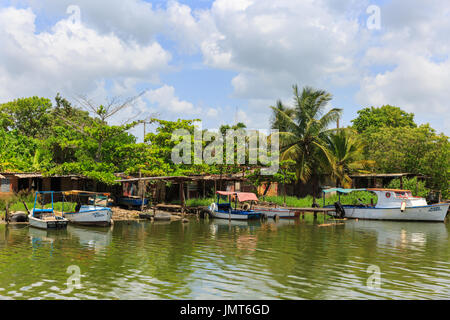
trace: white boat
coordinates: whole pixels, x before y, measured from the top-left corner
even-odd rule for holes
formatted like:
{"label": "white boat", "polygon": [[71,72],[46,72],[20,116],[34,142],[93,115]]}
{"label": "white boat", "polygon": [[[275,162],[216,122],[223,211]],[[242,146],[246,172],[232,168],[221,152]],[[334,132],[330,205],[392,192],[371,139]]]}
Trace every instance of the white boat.
{"label": "white boat", "polygon": [[[253,193],[236,192],[228,191],[217,191],[218,198],[217,203],[212,203],[209,207],[209,213],[212,218],[234,220],[239,220],[260,219],[262,213],[252,210],[251,207],[254,201],[258,201],[257,196]],[[248,209],[238,209],[237,202],[248,202],[252,203],[248,206]],[[220,203],[220,196],[228,196],[228,202],[224,203]],[[233,209],[232,200],[235,204]]]}
{"label": "white boat", "polygon": [[[74,212],[64,212],[62,215],[72,223],[82,225],[108,226],[111,225],[112,219],[112,210],[107,207],[97,205],[97,198],[104,202],[104,197],[109,197],[109,193],[98,193],[74,190],[72,191],[67,191],[63,192],[65,199],[70,198],[76,198],[76,201],[78,204]],[[92,205],[81,205],[81,198],[86,197],[89,203],[89,198],[93,198]]]}
{"label": "white boat", "polygon": [[111,224],[112,212],[110,208],[94,206],[95,205],[83,205],[78,212],[68,212],[64,213],[64,217],[70,222],[75,224],[86,225],[109,226]]}
{"label": "white boat", "polygon": [[[441,222],[445,220],[450,204],[450,203],[441,203],[428,205],[424,198],[416,197],[412,197],[412,192],[408,190],[390,189],[357,189],[359,191],[363,190],[375,193],[378,198],[377,204],[342,205],[339,203],[335,203],[336,211],[329,214],[343,218],[355,219],[405,221],[418,221]],[[355,189],[343,189],[337,188],[324,190],[324,192],[328,192],[335,191],[339,193],[348,193],[357,190]]]}
{"label": "white boat", "polygon": [[259,207],[255,207],[255,210],[267,216],[267,218],[271,218],[274,219],[278,218],[283,219],[292,219],[300,217],[300,212],[293,209],[283,208],[273,208]]}
{"label": "white boat", "polygon": [[[42,229],[54,229],[67,228],[68,220],[63,217],[56,216],[54,212],[54,205],[53,201],[54,197],[54,192],[50,191],[46,192],[38,191],[35,196],[35,201],[34,206],[28,217],[30,226]],[[40,194],[44,198],[48,195],[50,195],[51,199],[52,208],[36,208],[38,201],[38,197]]]}

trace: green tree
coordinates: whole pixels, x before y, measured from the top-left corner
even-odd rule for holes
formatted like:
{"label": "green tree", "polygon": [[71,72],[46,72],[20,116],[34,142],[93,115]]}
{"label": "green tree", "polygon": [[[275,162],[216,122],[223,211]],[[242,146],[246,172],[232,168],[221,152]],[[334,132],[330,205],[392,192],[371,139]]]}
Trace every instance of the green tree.
{"label": "green tree", "polygon": [[367,160],[363,159],[363,151],[364,145],[362,140],[351,129],[347,128],[348,129],[341,129],[329,134],[325,139],[326,143],[326,155],[328,158],[330,165],[331,178],[336,182],[336,186],[350,187],[352,180],[348,175],[355,172],[362,173],[368,173],[373,166],[374,168],[375,162],[371,160]]}
{"label": "green tree", "polygon": [[316,90],[309,87],[305,87],[300,94],[297,86],[293,86],[294,96],[294,102],[293,115],[287,114],[284,110],[287,108],[271,107],[274,113],[273,117],[284,124],[286,131],[279,131],[280,143],[281,160],[292,160],[296,162],[296,168],[297,178],[306,183],[313,175],[317,175],[327,158],[322,156],[326,153],[326,136],[330,132],[328,128],[330,124],[337,121],[342,113],[341,109],[333,108],[325,113],[325,107],[333,97],[330,94],[322,90]]}
{"label": "green tree", "polygon": [[408,127],[413,128],[417,126],[414,121],[414,114],[406,112],[397,107],[389,105],[385,105],[379,108],[371,107],[362,109],[358,111],[358,117],[352,121],[354,129],[359,133],[363,133],[370,129],[376,129],[384,127]]}
{"label": "green tree", "polygon": [[[410,179],[403,178],[403,189],[412,191],[413,196],[426,198],[425,197],[429,194],[430,190],[426,187],[426,182],[424,181],[418,181],[417,177],[414,177]],[[388,184],[388,188],[396,189],[400,189],[402,184],[400,180],[401,179],[394,179]]]}
{"label": "green tree", "polygon": [[34,96],[36,97],[17,99],[11,102],[0,105],[0,123],[4,129],[11,130],[17,130],[19,134],[34,138],[39,137],[41,138],[47,135],[49,130],[50,118],[49,112],[52,108],[52,104],[50,100],[45,98],[41,98]]}
{"label": "green tree", "polygon": [[[292,108],[284,106],[280,99],[278,100],[275,107],[271,105],[271,108],[275,110],[274,111],[270,120],[270,124],[272,129],[276,129],[280,131],[280,132],[284,132],[288,131],[290,122],[289,120],[285,119],[284,114],[292,120],[295,114],[295,110]],[[281,113],[282,111],[283,115]]]}
{"label": "green tree", "polygon": [[422,174],[426,175],[430,177],[428,184],[430,188],[441,190],[444,196],[448,196],[450,159],[450,144],[447,136],[443,134],[438,134],[428,124],[413,128],[386,128],[364,136],[368,149],[368,156],[375,161],[377,165],[377,171],[385,173],[398,173],[400,172]]}

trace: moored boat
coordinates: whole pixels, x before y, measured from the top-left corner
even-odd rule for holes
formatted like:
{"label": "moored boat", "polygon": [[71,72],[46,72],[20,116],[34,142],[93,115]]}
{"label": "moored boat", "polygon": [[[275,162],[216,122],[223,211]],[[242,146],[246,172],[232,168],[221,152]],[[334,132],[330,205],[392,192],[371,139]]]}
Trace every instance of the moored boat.
{"label": "moored boat", "polygon": [[[257,219],[261,218],[261,213],[252,209],[253,202],[258,200],[257,196],[253,193],[236,192],[228,191],[217,191],[217,203],[212,203],[209,207],[209,213],[212,218],[235,220],[244,220]],[[238,209],[238,202],[251,202],[247,209]],[[220,197],[225,195],[228,199],[228,202],[220,203]],[[234,201],[234,207],[233,209],[232,201]]]}
{"label": "moored boat", "polygon": [[119,198],[118,203],[119,205],[127,207],[130,209],[134,207],[140,207],[145,206],[148,204],[148,200],[149,199],[135,196],[129,196],[127,197],[123,197]]}
{"label": "moored boat", "polygon": [[391,189],[379,189],[375,188],[361,189],[346,189],[336,188],[324,190],[324,193],[334,191],[341,193],[347,193],[355,191],[366,191],[371,192],[377,195],[378,200],[376,204],[367,204],[361,203],[357,205],[341,205],[340,202],[335,203],[336,212],[330,214],[335,216],[353,219],[404,221],[444,222],[450,205],[449,203],[440,203],[428,205],[424,198],[416,197],[412,196],[411,190]]}
{"label": "moored boat", "polygon": [[[74,190],[72,191],[67,191],[63,192],[65,197],[75,197],[77,200],[77,206],[73,212],[63,212],[63,216],[67,219],[72,223],[82,225],[108,226],[111,225],[112,219],[112,211],[110,208],[98,205],[96,200],[98,196],[103,202],[105,197],[109,197],[109,193],[99,193]],[[93,198],[92,202],[93,204],[82,205],[81,203],[83,198],[87,198],[87,201],[83,201],[88,203],[90,198]]]}
{"label": "moored boat", "polygon": [[[32,210],[29,214],[28,218],[30,226],[42,229],[56,229],[67,228],[68,220],[63,217],[55,215],[54,210],[54,192],[50,191],[47,192],[39,191],[36,192],[34,206]],[[50,208],[37,208],[39,194],[40,195],[45,198],[46,195],[50,195],[52,207]]]}

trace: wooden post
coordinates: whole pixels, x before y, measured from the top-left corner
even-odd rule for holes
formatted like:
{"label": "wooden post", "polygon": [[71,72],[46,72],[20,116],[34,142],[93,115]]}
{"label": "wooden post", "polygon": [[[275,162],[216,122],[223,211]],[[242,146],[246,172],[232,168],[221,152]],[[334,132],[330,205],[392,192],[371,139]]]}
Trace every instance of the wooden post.
{"label": "wooden post", "polygon": [[189,200],[190,198],[189,191],[189,187],[190,183],[188,181],[186,184],[186,199]]}
{"label": "wooden post", "polygon": [[403,189],[403,176],[401,176],[400,179],[400,189]]}
{"label": "wooden post", "polygon": [[203,180],[203,198],[205,198],[205,180]]}
{"label": "wooden post", "polygon": [[141,211],[145,210],[144,209],[144,203],[146,191],[146,182],[142,181],[141,182],[142,187],[143,191],[142,189],[141,205]]}
{"label": "wooden post", "polygon": [[180,202],[182,207],[184,208],[185,206],[184,188],[184,183],[182,182],[180,182],[179,186],[180,198]]}
{"label": "wooden post", "polygon": [[5,213],[5,220],[6,224],[9,224],[9,202],[6,202]]}

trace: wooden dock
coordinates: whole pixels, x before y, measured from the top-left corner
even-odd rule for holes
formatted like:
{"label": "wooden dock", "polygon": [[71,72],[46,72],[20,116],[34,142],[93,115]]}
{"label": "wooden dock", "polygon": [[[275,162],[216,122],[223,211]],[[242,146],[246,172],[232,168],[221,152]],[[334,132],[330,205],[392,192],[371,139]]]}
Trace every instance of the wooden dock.
{"label": "wooden dock", "polygon": [[156,207],[156,209],[167,211],[176,212],[182,212],[183,210],[183,206],[179,205],[167,204],[157,204]]}
{"label": "wooden dock", "polygon": [[335,209],[333,208],[303,208],[285,207],[280,207],[278,208],[288,209],[296,212],[300,212],[303,218],[306,212],[307,213],[313,213],[315,218],[316,218],[318,213],[324,214],[325,215],[335,211]]}

